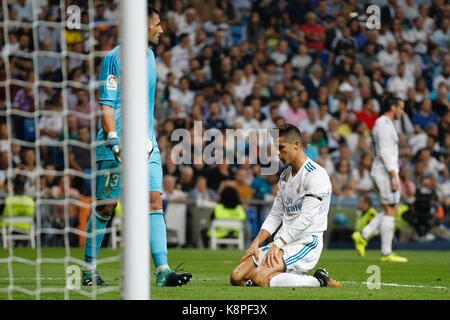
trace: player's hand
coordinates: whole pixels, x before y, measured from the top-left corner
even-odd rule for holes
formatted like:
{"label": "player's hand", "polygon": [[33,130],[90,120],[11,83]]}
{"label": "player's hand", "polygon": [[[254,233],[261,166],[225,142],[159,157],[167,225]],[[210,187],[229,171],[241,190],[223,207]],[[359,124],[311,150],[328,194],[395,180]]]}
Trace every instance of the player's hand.
{"label": "player's hand", "polygon": [[110,146],[111,150],[115,157],[118,162],[121,163],[121,151],[120,142],[119,140],[116,132],[110,132],[108,135],[108,139],[110,143],[109,148]]}
{"label": "player's hand", "polygon": [[262,265],[265,265],[269,267],[269,268],[273,268],[278,264],[280,263],[278,255],[279,253],[280,248],[274,245],[273,244],[267,252],[262,263]]}
{"label": "player's hand", "polygon": [[250,246],[241,258],[238,263],[239,264],[246,260],[249,257],[253,255],[255,256],[256,261],[258,261],[259,252],[259,248],[258,245],[252,243]]}
{"label": "player's hand", "polygon": [[394,175],[393,177],[392,175],[391,182],[391,191],[393,192],[397,192],[395,191],[399,190],[399,181],[396,175]]}

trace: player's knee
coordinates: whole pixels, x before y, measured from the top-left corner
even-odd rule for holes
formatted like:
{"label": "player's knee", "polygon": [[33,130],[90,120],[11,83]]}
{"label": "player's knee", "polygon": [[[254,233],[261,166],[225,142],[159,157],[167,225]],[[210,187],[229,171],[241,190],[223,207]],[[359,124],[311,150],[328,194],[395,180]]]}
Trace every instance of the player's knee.
{"label": "player's knee", "polygon": [[96,208],[96,212],[101,216],[106,218],[111,217],[117,205],[117,202],[113,202],[115,203],[111,203],[102,205],[98,205]]}
{"label": "player's knee", "polygon": [[231,274],[230,277],[230,283],[233,285],[241,285],[241,284],[244,279],[244,275],[239,268],[235,268]]}

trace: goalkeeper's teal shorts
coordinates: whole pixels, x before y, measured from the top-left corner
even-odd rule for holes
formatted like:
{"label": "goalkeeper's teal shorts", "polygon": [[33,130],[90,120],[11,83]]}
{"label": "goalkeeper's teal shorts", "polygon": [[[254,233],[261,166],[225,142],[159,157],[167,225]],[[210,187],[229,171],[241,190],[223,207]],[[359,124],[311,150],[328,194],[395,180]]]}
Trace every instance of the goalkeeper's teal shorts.
{"label": "goalkeeper's teal shorts", "polygon": [[[120,191],[121,187],[120,182],[121,178],[120,163],[114,160],[101,160],[96,163],[97,170],[96,183],[96,197],[100,200],[120,198]],[[163,179],[161,158],[159,148],[155,148],[151,159],[149,163],[149,191],[159,191],[162,195],[162,177]]]}

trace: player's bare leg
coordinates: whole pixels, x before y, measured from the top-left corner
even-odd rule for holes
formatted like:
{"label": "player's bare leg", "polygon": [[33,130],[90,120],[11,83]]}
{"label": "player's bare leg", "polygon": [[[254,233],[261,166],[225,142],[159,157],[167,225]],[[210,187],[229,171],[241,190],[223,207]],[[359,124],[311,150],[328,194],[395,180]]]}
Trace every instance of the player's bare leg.
{"label": "player's bare leg", "polygon": [[244,261],[239,264],[232,272],[230,276],[230,283],[235,286],[245,286],[256,270],[257,267],[253,261],[252,257],[247,257]]}
{"label": "player's bare leg", "polygon": [[270,285],[270,280],[275,276],[286,271],[286,267],[285,263],[283,259],[283,254],[284,252],[281,248],[277,253],[277,261],[273,261],[271,266],[265,262],[261,265],[256,268],[255,272],[251,275],[250,279],[254,285],[258,286],[267,287]]}

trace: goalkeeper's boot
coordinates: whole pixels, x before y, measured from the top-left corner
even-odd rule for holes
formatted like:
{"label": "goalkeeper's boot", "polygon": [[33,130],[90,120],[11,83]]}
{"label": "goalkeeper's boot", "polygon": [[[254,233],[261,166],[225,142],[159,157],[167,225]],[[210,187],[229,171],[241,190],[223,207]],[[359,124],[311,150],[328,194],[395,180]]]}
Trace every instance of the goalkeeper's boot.
{"label": "goalkeeper's boot", "polygon": [[367,240],[365,240],[362,236],[360,231],[354,231],[351,236],[355,244],[355,248],[359,256],[364,257],[365,257],[365,248],[367,244]]}
{"label": "goalkeeper's boot", "polygon": [[319,281],[321,287],[342,287],[342,285],[337,281],[329,277],[329,276],[326,270],[321,268],[320,268],[316,270],[313,276]]}
{"label": "goalkeeper's boot", "polygon": [[159,287],[170,287],[186,285],[192,278],[192,274],[188,272],[184,273],[178,273],[175,271],[168,268],[156,274],[156,285]]}
{"label": "goalkeeper's boot", "polygon": [[105,282],[100,276],[97,271],[98,270],[82,270],[82,277],[81,281],[82,285],[87,286],[92,286],[94,283],[98,286],[109,286],[109,283]]}
{"label": "goalkeeper's boot", "polygon": [[383,262],[408,262],[408,259],[404,257],[397,256],[395,253],[391,253],[391,254],[384,256],[383,256],[379,259]]}

